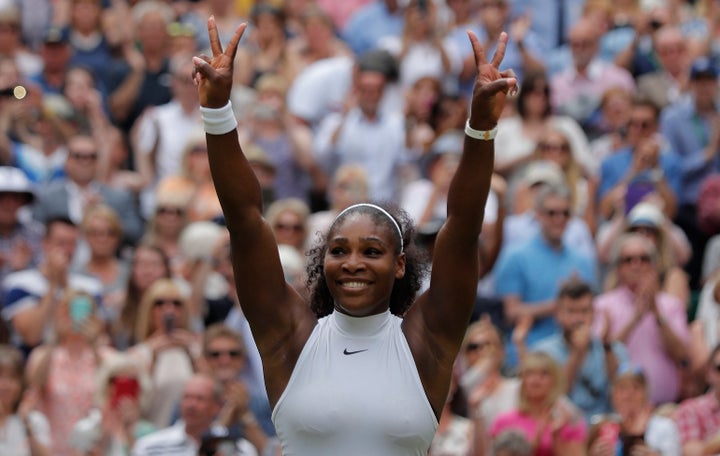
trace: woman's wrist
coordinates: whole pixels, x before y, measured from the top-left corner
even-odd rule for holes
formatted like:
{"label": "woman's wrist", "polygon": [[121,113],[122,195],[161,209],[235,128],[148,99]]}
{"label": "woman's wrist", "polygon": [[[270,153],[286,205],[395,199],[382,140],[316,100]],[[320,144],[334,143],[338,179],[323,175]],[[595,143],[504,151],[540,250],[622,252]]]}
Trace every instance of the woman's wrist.
{"label": "woman's wrist", "polygon": [[202,119],[205,132],[212,135],[222,135],[230,132],[236,129],[238,124],[232,108],[231,100],[225,106],[218,108],[210,108],[201,106],[200,109]]}

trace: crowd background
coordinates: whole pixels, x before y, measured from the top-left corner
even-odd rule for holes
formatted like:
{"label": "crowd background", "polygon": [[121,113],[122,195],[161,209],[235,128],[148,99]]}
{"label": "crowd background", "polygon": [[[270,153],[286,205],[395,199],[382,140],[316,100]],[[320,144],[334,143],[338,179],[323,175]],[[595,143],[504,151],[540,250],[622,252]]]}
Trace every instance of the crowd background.
{"label": "crowd background", "polygon": [[228,238],[209,169],[191,57],[208,51],[206,19],[213,14],[224,43],[242,21],[250,24],[238,51],[232,99],[243,149],[262,185],[267,219],[274,231],[287,280],[305,294],[305,254],[341,210],[359,201],[382,201],[403,208],[418,225],[417,242],[431,253],[434,237],[444,220],[448,187],[459,160],[476,66],[466,30],[473,30],[490,56],[502,31],[510,35],[502,68],[516,71],[520,88],[498,124],[493,182],[482,223],[477,302],[430,455],[616,455],[720,454],[720,209],[720,2],[711,0],[41,0],[0,0],[0,455],[47,455],[208,454],[230,441],[237,454],[279,455],[259,357],[235,293]]}

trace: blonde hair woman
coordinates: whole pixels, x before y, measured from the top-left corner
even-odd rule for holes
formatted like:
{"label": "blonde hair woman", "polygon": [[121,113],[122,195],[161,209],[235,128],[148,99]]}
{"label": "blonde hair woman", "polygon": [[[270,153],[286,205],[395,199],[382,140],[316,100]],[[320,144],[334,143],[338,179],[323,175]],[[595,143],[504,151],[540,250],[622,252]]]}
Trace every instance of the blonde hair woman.
{"label": "blonde hair woman", "polygon": [[574,405],[563,395],[564,388],[563,371],[557,362],[547,354],[540,352],[529,352],[522,358],[519,375],[521,383],[518,408],[499,416],[491,426],[489,433],[493,439],[508,429],[520,430],[534,447],[534,455],[576,456],[585,454],[585,442],[587,434],[587,426],[584,418]]}
{"label": "blonde hair woman", "polygon": [[172,279],[158,279],[145,293],[141,301],[135,331],[135,338],[139,343],[129,349],[129,353],[144,368],[150,373],[153,385],[153,394],[148,410],[148,417],[157,427],[164,427],[170,424],[174,406],[181,396],[183,385],[195,371],[195,361],[201,354],[200,339],[190,331],[189,305],[177,284]]}

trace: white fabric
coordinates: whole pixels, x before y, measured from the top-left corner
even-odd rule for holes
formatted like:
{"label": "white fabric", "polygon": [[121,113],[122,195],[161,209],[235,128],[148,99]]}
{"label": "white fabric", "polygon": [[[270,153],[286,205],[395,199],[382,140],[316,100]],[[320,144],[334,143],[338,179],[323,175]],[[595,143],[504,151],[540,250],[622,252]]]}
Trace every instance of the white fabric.
{"label": "white fabric", "polygon": [[[424,179],[418,179],[407,184],[403,189],[400,201],[400,207],[408,213],[415,223],[420,219],[434,190],[434,185],[430,180]],[[491,190],[488,195],[487,201],[485,205],[483,223],[488,224],[492,224],[497,221],[498,203],[497,194]],[[447,202],[445,197],[437,201],[433,210],[433,214],[432,218],[443,219],[447,218]]]}
{"label": "white fabric", "polygon": [[335,312],[319,321],[302,351],[286,388],[273,411],[273,421],[282,444],[284,456],[342,455],[347,456],[388,455],[408,455],[425,456],[432,440],[438,424],[422,385],[411,352],[401,328],[401,319],[388,313],[360,318],[354,318]]}
{"label": "white fabric", "polygon": [[[198,443],[192,438],[185,433],[185,426],[182,421],[178,421],[175,425],[150,434],[141,438],[135,443],[131,455],[136,456],[197,456],[199,447]],[[259,456],[253,445],[244,439],[240,439],[236,442],[238,450],[233,454],[236,456]]]}
{"label": "white fabric", "polygon": [[[0,455],[27,456],[31,456],[30,449],[26,433],[25,427],[20,418],[16,415],[10,415],[0,430]],[[41,413],[33,410],[28,416],[29,423],[36,441],[49,448],[51,443],[50,428],[46,417]]]}
{"label": "white fabric", "polygon": [[214,135],[220,135],[228,133],[236,129],[238,125],[230,100],[226,105],[220,108],[214,108],[200,107],[201,115],[205,132]]}
{"label": "white fabric", "polygon": [[662,456],[676,456],[682,454],[680,437],[678,429],[675,423],[672,419],[658,415],[654,415],[650,417],[647,425],[644,438],[647,445],[653,450],[657,451]]}
{"label": "white fabric", "polygon": [[696,316],[696,320],[702,324],[704,338],[707,346],[711,349],[717,345],[720,338],[718,332],[720,326],[718,322],[720,318],[720,305],[715,301],[714,294],[714,290],[720,277],[716,277],[705,283],[701,290]]}

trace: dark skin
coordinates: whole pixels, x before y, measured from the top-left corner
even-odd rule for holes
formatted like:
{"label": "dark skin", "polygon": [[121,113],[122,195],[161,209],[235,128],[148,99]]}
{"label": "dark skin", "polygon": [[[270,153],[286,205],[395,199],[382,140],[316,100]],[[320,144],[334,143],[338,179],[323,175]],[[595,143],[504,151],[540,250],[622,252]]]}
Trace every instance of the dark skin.
{"label": "dark skin", "polygon": [[[206,135],[212,175],[230,234],[237,293],[255,338],[262,359],[270,404],[274,407],[287,385],[301,351],[317,322],[307,303],[285,280],[271,227],[264,220],[260,187],[242,151],[234,130],[222,135]],[[402,328],[412,353],[429,402],[438,417],[446,399],[454,360],[460,347],[474,302],[478,272],[478,239],[493,166],[494,142],[466,138],[461,163],[449,189],[447,221],[437,237],[430,288],[419,297],[404,317]],[[398,236],[390,227],[378,226],[366,215],[353,215],[335,228],[329,239],[329,248],[325,260],[325,274],[338,311],[355,316],[378,314],[388,309],[392,282],[404,274],[405,254],[397,252]],[[470,126],[477,130],[489,130],[495,127],[503,109],[507,92],[516,88],[516,80],[512,71],[500,72],[498,68],[503,58],[507,36],[502,34],[496,54],[489,63],[475,35],[468,33],[475,53],[479,76],[473,94]],[[195,75],[201,106],[217,109],[226,105],[230,96],[236,51],[246,25],[241,24],[225,48],[220,44],[214,18],[210,17],[208,24],[212,55],[195,57]]]}

